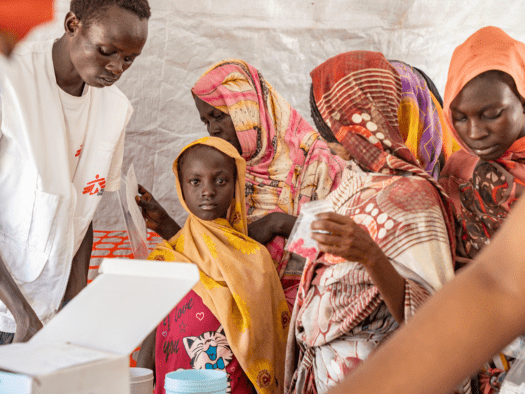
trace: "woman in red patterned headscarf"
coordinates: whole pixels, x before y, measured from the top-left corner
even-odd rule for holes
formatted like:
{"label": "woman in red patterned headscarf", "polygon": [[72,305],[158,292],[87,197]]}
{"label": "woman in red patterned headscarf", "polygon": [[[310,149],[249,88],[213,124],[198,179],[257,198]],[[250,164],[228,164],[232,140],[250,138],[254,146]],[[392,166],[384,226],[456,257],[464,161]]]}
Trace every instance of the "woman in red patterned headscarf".
{"label": "woman in red patterned headscarf", "polygon": [[[311,229],[328,231],[329,234],[313,234],[323,254],[314,261],[307,261],[294,310],[288,344],[285,389],[288,393],[322,393],[339,382],[360,363],[403,322],[410,318],[429,295],[453,277],[453,258],[450,246],[454,239],[450,212],[444,194],[434,178],[421,167],[419,160],[406,145],[398,122],[411,122],[409,118],[397,119],[403,91],[400,74],[380,53],[357,51],[335,56],[312,71],[312,113],[318,129],[331,148],[346,159],[352,159],[357,165],[345,169],[341,185],[327,198],[333,202],[336,213],[321,214]],[[430,139],[442,138],[436,133]]]}

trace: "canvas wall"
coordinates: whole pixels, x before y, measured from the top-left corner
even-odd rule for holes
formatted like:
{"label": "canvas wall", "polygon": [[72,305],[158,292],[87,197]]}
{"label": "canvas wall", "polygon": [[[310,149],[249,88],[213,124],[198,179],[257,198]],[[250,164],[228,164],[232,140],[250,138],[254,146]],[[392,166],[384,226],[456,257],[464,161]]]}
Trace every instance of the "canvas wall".
{"label": "canvas wall", "polygon": [[[255,0],[150,0],[152,15],[149,25],[149,37],[142,54],[117,84],[131,101],[135,111],[127,130],[123,170],[133,162],[139,181],[150,190],[182,224],[185,216],[177,201],[171,168],[174,158],[185,144],[205,134],[205,129],[199,118],[189,90],[204,70],[221,59],[232,57],[242,58],[256,67],[271,84],[306,118],[310,119],[308,100],[311,70],[328,58],[342,52],[356,49],[382,51],[388,59],[402,60],[425,71],[443,93],[449,61],[454,48],[480,27],[494,25],[502,28],[515,38],[525,41],[525,7],[520,0],[497,1],[481,0]],[[117,201],[113,193],[106,193],[95,220],[95,229],[121,230],[125,227],[116,207]],[[56,22],[33,33],[29,39],[54,39],[62,34],[64,17],[69,8],[69,0],[57,0]]]}

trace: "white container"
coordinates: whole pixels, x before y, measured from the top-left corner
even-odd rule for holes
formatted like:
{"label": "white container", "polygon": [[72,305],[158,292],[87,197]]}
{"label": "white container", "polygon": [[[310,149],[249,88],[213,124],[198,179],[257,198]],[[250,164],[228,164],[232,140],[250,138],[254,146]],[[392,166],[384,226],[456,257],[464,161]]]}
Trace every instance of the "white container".
{"label": "white container", "polygon": [[226,373],[224,371],[204,370],[181,370],[168,373],[165,377],[165,382],[164,386],[166,394],[225,394],[228,385]]}
{"label": "white container", "polygon": [[152,394],[153,390],[153,371],[149,369],[145,368],[130,368],[130,394]]}
{"label": "white container", "polygon": [[198,268],[193,264],[119,259],[104,259],[101,265],[101,274],[71,301],[41,330],[28,342],[0,346],[0,393],[34,394],[130,394],[129,355],[199,280]]}

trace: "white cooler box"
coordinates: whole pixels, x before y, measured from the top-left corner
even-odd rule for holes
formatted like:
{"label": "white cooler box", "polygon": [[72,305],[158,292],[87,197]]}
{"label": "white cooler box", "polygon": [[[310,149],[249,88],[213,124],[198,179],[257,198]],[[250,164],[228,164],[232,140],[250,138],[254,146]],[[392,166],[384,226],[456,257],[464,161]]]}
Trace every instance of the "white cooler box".
{"label": "white cooler box", "polygon": [[0,393],[21,394],[128,394],[130,389],[129,376],[129,355],[191,289],[199,280],[198,268],[192,264],[122,259],[104,259],[100,268],[101,274],[60,311],[52,320],[27,343],[0,346]]}

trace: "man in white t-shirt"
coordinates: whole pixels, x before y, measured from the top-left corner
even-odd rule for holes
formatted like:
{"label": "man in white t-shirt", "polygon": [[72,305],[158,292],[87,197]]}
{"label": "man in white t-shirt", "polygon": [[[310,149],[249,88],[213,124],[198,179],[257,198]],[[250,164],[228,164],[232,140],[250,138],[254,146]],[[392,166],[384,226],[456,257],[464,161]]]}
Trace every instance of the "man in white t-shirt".
{"label": "man in white t-shirt", "polygon": [[9,60],[0,59],[0,96],[2,103],[2,123],[0,135],[0,343],[29,340],[61,306],[75,296],[86,284],[93,238],[92,219],[103,192],[119,189],[125,129],[132,113],[130,102],[114,84],[140,54],[147,38],[150,10],[148,0],[71,0],[71,10],[65,18],[65,34],[56,41],[33,43],[19,46]]}

